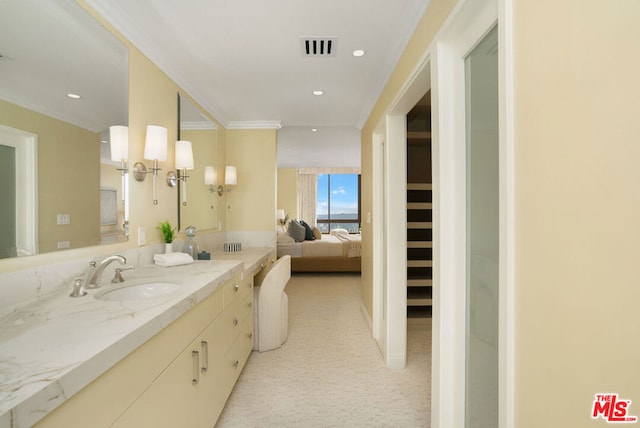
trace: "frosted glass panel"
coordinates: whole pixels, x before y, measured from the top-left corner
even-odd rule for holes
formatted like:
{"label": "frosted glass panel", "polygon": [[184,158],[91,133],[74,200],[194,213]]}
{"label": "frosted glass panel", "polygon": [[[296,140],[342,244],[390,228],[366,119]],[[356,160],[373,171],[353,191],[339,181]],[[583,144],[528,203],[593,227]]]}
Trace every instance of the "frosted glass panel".
{"label": "frosted glass panel", "polygon": [[498,73],[497,28],[494,28],[473,50],[465,60],[466,78],[467,228],[466,386],[466,428],[494,428],[498,426],[498,290],[499,222],[498,103]]}

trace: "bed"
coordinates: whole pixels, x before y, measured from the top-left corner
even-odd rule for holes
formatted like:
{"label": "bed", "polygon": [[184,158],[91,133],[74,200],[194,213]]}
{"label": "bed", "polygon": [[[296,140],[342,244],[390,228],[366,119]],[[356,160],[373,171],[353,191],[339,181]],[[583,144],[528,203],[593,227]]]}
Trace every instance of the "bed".
{"label": "bed", "polygon": [[351,234],[343,230],[335,230],[330,234],[322,234],[316,233],[317,238],[312,240],[308,239],[298,241],[288,232],[282,232],[278,233],[277,254],[279,258],[285,255],[291,256],[291,272],[361,272],[361,238],[359,234]]}

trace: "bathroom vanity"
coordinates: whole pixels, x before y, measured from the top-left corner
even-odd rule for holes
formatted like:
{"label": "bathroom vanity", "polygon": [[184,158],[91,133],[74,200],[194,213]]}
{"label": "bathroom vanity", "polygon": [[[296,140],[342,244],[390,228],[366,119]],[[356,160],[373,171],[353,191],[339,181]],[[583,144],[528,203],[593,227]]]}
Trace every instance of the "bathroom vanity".
{"label": "bathroom vanity", "polygon": [[[120,285],[109,284],[82,297],[70,298],[67,291],[23,306],[2,318],[0,332],[0,428],[30,427],[139,427],[214,426],[253,347],[253,279],[267,269],[274,253],[271,248],[253,248],[212,260],[168,268],[152,265],[140,266]],[[116,287],[135,287],[140,284],[174,285],[148,297],[127,293],[114,294],[115,300],[104,300],[105,292]]]}

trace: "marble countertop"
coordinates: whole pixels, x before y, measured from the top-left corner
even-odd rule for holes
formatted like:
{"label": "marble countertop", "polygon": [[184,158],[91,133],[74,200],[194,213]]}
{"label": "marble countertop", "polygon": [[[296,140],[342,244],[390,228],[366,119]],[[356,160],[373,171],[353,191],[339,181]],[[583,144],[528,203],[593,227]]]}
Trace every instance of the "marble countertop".
{"label": "marble countertop", "polygon": [[[124,272],[125,283],[104,285],[82,297],[70,298],[68,289],[39,300],[26,303],[0,319],[0,428],[14,428],[31,426],[141,345],[150,338],[197,304],[238,273],[254,275],[271,252],[269,248],[255,248],[236,253],[213,253],[211,261],[197,261],[192,264],[167,268],[154,265],[141,266],[130,272]],[[144,300],[117,302],[94,299],[98,291],[152,281],[172,282],[180,285],[178,291],[168,295]]]}

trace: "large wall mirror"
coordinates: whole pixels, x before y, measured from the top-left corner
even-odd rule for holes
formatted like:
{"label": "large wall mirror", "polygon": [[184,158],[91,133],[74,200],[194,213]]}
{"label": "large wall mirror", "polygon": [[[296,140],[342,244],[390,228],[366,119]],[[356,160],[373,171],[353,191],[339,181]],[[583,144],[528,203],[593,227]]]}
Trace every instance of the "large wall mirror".
{"label": "large wall mirror", "polygon": [[[183,95],[179,94],[178,99],[179,127],[179,139],[190,141],[193,153],[194,165],[194,170],[186,170],[187,180],[180,183],[178,194],[179,216],[179,229],[183,230],[190,225],[199,230],[218,229],[218,208],[221,200],[217,192],[218,159],[217,129],[216,124],[207,117]],[[180,176],[185,172],[179,171]]]}
{"label": "large wall mirror", "polygon": [[0,219],[0,258],[23,256],[108,243],[127,239],[124,227],[127,213],[123,174],[118,163],[111,162],[108,128],[115,125],[126,126],[128,122],[128,48],[73,0],[42,1],[36,4],[19,0],[2,1],[0,17],[0,166],[2,176]]}

